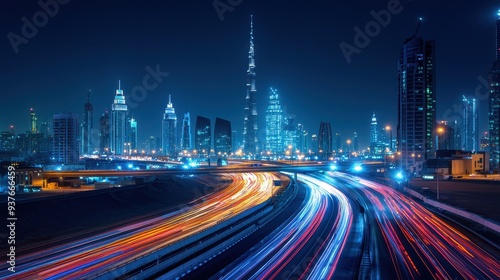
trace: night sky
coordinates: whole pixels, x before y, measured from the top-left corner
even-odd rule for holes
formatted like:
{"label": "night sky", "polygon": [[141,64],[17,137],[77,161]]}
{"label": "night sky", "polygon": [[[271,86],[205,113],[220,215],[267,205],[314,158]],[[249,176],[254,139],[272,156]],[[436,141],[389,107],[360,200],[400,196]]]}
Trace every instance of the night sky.
{"label": "night sky", "polygon": [[[401,0],[401,13],[392,15],[391,19],[359,54],[353,54],[349,64],[338,46],[343,42],[354,45],[354,27],[364,28],[373,18],[369,12],[384,10],[391,1],[356,0],[350,1],[274,1],[256,0],[228,1],[238,4],[220,18],[211,1],[92,1],[74,0],[59,6],[59,10],[26,44],[20,43],[17,55],[9,40],[9,31],[22,36],[23,16],[33,23],[33,15],[42,9],[36,1],[2,1],[0,5],[1,31],[1,75],[0,132],[14,124],[17,133],[29,130],[29,108],[34,107],[40,121],[51,121],[53,113],[74,112],[82,116],[88,90],[92,89],[91,102],[94,107],[94,123],[111,104],[120,78],[125,95],[129,95],[134,87],[142,85],[147,66],[170,74],[139,103],[129,110],[138,121],[140,141],[149,135],[160,136],[162,114],[170,93],[180,123],[185,112],[191,112],[192,128],[197,114],[210,118],[221,117],[229,120],[242,137],[248,60],[250,15],[254,14],[254,23],[259,123],[263,134],[269,87],[278,88],[282,105],[312,134],[318,133],[319,121],[331,121],[333,132],[341,132],[344,140],[358,132],[361,148],[368,146],[371,114],[375,112],[381,125],[397,125],[397,61],[402,42],[414,33],[419,17],[424,17],[420,32],[424,38],[437,40],[437,120],[452,119],[454,104],[460,104],[461,95],[475,96],[477,87],[482,98],[487,92],[478,77],[486,78],[495,53],[495,27],[496,11],[500,6],[498,1],[471,1]],[[487,131],[487,100],[480,100],[480,132]]]}

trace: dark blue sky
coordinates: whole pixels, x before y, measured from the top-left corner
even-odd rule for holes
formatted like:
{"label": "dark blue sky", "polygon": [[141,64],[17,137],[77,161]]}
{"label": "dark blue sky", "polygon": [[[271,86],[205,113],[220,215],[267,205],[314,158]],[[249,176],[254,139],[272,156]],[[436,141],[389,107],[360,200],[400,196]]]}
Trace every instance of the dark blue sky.
{"label": "dark blue sky", "polygon": [[[120,78],[126,95],[136,86],[142,85],[147,65],[170,74],[130,111],[139,123],[139,137],[160,136],[162,114],[170,93],[179,120],[187,110],[191,113],[193,127],[195,116],[200,115],[213,119],[217,116],[231,120],[234,129],[242,133],[248,49],[250,14],[254,14],[258,107],[262,130],[269,86],[279,88],[282,105],[312,134],[317,132],[320,121],[331,121],[334,132],[341,132],[345,139],[358,132],[361,146],[368,145],[371,113],[375,112],[381,125],[390,124],[395,127],[397,114],[397,59],[402,42],[415,31],[417,18],[425,18],[419,33],[426,39],[435,39],[437,46],[437,81],[438,119],[450,119],[457,114],[450,113],[463,95],[475,96],[477,87],[482,97],[486,92],[477,77],[486,77],[495,54],[495,14],[500,5],[497,1],[458,1],[400,0],[401,8],[360,53],[351,56],[351,63],[347,62],[339,47],[342,42],[354,44],[355,26],[362,28],[373,19],[369,12],[384,10],[391,1],[285,1],[243,0],[229,12],[225,12],[221,21],[211,1],[93,1],[73,0],[59,7],[59,11],[25,44],[20,44],[17,55],[8,39],[9,31],[22,36],[23,16],[33,23],[33,15],[43,9],[34,1],[4,1],[0,4],[1,32],[0,48],[2,101],[0,105],[0,130],[7,130],[10,124],[15,125],[17,133],[29,129],[29,108],[34,106],[40,120],[51,120],[53,114],[64,111],[82,114],[88,88],[93,90],[94,122],[110,106]],[[486,131],[487,101],[481,100],[480,131]]]}

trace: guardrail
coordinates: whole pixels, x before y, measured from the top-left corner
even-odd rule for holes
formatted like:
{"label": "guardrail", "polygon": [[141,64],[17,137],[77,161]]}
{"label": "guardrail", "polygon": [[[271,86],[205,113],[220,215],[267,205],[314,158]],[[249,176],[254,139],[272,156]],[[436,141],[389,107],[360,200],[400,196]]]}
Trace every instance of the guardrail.
{"label": "guardrail", "polygon": [[219,230],[230,225],[238,222],[238,221],[256,213],[269,205],[266,203],[262,203],[262,204],[228,219],[220,222],[216,225],[196,234],[185,238],[169,245],[133,259],[105,271],[102,271],[94,275],[90,275],[89,278],[94,279],[110,279],[115,278],[120,275],[124,275],[150,262],[156,261],[164,256],[184,247],[188,246],[191,244],[196,243]]}
{"label": "guardrail", "polygon": [[383,180],[379,178],[365,177],[365,179],[369,180],[399,189],[409,194],[414,197],[419,199],[423,201],[423,203],[428,204],[432,206],[446,211],[458,216],[476,223],[488,228],[500,234],[500,224],[496,223],[481,216],[446,204],[430,199],[415,191],[409,188],[402,186],[399,184],[391,181]]}

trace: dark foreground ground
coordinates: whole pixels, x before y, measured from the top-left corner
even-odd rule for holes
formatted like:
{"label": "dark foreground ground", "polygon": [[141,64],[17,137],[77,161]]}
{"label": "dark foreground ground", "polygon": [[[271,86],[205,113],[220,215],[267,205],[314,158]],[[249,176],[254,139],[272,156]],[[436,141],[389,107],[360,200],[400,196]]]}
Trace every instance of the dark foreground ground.
{"label": "dark foreground ground", "polygon": [[[431,199],[437,200],[437,187],[439,184],[439,191],[440,201],[446,204],[451,205],[469,212],[474,213],[491,220],[500,223],[500,181],[472,180],[440,180],[438,183],[434,180],[412,179],[409,185],[410,188],[422,194]],[[422,188],[429,188],[428,192]]]}
{"label": "dark foreground ground", "polygon": [[[21,200],[16,203],[15,215],[17,219],[15,232],[16,248],[29,250],[32,246],[40,246],[61,242],[61,237],[84,236],[101,232],[131,221],[174,211],[186,206],[186,204],[217,189],[225,186],[228,182],[214,177],[201,181],[196,178],[172,176],[163,178],[151,183],[133,186],[81,192],[59,195],[53,195],[33,200]],[[4,248],[8,245],[5,238],[0,237],[0,248]],[[0,208],[7,209],[7,203],[2,201]],[[6,237],[6,232],[2,228],[0,234]]]}

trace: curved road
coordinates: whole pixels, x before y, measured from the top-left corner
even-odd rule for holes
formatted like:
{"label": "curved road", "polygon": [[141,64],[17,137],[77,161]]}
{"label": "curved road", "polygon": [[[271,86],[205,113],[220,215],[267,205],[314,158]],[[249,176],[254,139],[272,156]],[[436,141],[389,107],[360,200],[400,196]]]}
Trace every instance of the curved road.
{"label": "curved road", "polygon": [[[299,175],[298,179],[306,189],[306,196],[299,208],[283,225],[273,232],[270,236],[253,248],[252,253],[247,255],[244,259],[239,259],[235,265],[228,266],[217,278],[224,279],[234,279],[238,278],[253,279],[293,278],[318,279],[327,279],[332,277],[339,265],[355,264],[349,270],[357,273],[359,254],[353,256],[354,261],[346,261],[340,264],[340,256],[348,243],[355,242],[359,233],[353,233],[353,210],[347,197],[332,186],[310,176]],[[357,226],[361,226],[358,222]]]}
{"label": "curved road", "polygon": [[222,191],[206,196],[204,201],[191,207],[153,219],[123,227],[102,234],[49,249],[18,257],[16,261],[16,273],[13,274],[5,269],[0,270],[0,278],[14,277],[16,279],[55,279],[64,278],[68,279],[83,278],[90,278],[140,256],[156,250],[208,228],[223,220],[236,215],[250,208],[265,202],[270,198],[273,181],[276,177],[269,173],[262,173],[256,174],[243,173],[239,174],[227,174],[234,182]]}
{"label": "curved road", "polygon": [[[500,260],[498,255],[491,255],[474,243],[457,229],[453,227],[418,203],[392,188],[356,177],[340,173],[329,173],[335,178],[362,197],[368,206],[367,212],[374,217],[376,225],[382,236],[378,250],[385,250],[391,257],[386,261],[391,263],[395,274],[393,278],[404,279],[500,279]],[[388,275],[373,275],[377,278],[384,277]],[[377,263],[383,263],[378,258]]]}

